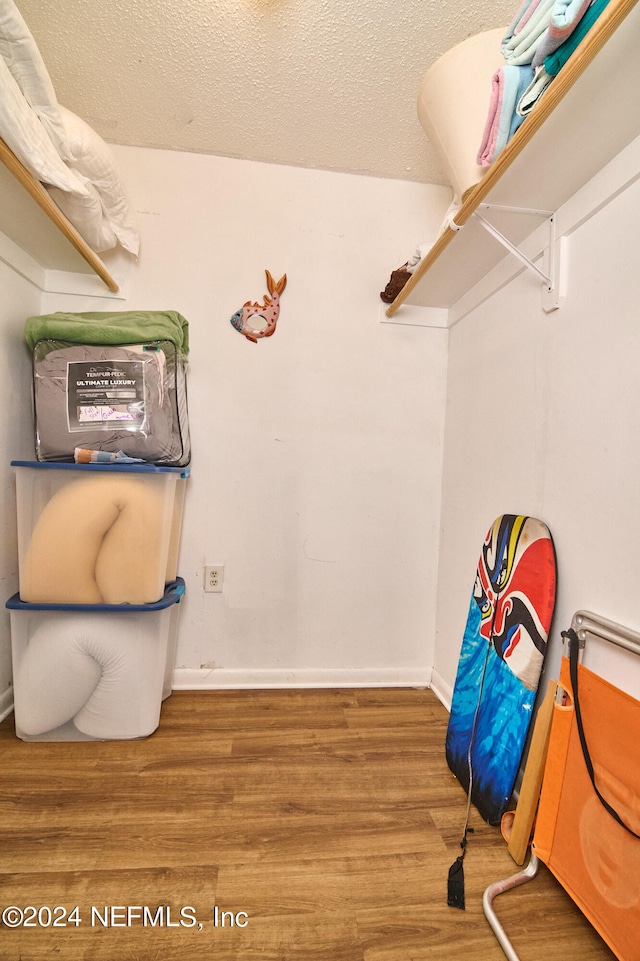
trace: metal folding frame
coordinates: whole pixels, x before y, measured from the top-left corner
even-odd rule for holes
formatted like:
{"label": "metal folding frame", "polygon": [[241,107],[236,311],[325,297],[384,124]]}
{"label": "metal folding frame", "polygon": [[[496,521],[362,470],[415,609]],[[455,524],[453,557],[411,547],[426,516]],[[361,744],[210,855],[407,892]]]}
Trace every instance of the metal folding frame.
{"label": "metal folding frame", "polygon": [[[633,653],[640,655],[640,633],[632,630],[591,612],[578,610],[573,616],[571,625],[578,637],[582,651],[588,635],[592,635]],[[483,896],[483,907],[485,915],[500,945],[509,961],[521,961],[496,914],[493,904],[496,897],[535,878],[539,870],[540,860],[532,850],[530,860],[523,870],[502,880],[495,882],[487,887]]]}

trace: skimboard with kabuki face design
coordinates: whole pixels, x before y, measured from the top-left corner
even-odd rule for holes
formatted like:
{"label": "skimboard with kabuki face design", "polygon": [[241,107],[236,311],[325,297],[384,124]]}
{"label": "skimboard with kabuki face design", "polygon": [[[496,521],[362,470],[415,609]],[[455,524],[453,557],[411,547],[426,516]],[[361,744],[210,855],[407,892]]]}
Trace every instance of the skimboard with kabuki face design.
{"label": "skimboard with kabuki face design", "polygon": [[488,823],[498,824],[509,802],[521,761],[544,660],[555,600],[556,570],[554,547],[548,528],[540,521],[529,516],[504,514],[496,520],[486,536],[478,565],[458,666],[446,739],[446,754],[448,765],[468,793],[471,787],[471,800]]}

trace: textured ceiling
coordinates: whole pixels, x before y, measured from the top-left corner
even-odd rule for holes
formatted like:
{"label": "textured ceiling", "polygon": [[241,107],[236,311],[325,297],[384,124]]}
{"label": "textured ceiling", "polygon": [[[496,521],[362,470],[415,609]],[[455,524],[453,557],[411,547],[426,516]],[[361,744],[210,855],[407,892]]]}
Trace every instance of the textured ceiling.
{"label": "textured ceiling", "polygon": [[262,161],[430,183],[445,183],[443,173],[417,119],[416,97],[423,74],[444,51],[474,33],[509,24],[519,4],[511,0],[319,0],[16,0],[48,66],[59,101],[87,121],[104,139],[112,143],[193,151]]}

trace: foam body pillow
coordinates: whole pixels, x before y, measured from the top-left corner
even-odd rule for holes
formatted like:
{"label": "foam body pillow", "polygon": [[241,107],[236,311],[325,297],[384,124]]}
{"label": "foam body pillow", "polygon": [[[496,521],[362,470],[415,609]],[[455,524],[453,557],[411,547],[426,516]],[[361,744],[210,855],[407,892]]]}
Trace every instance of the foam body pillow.
{"label": "foam body pillow", "polygon": [[15,686],[15,707],[16,727],[24,735],[31,737],[52,731],[73,719],[76,728],[85,735],[101,739],[129,739],[149,736],[157,727],[159,722],[167,643],[158,638],[157,621],[151,614],[54,613],[37,626],[16,669]]}
{"label": "foam body pillow", "polygon": [[165,499],[162,488],[136,475],[102,473],[81,478],[65,485],[48,501],[36,522],[20,577],[20,597],[28,603],[119,604],[144,604],[158,602],[163,592],[170,525],[165,523]]}

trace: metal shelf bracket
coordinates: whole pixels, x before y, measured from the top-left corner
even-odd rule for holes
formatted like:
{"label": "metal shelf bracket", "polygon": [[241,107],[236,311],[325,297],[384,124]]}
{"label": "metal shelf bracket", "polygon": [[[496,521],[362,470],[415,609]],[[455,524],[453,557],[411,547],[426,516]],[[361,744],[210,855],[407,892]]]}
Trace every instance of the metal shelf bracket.
{"label": "metal shelf bracket", "polygon": [[[565,238],[556,239],[556,216],[554,211],[507,206],[494,205],[482,202],[472,214],[486,231],[522,263],[525,267],[536,275],[543,285],[542,306],[546,313],[559,308],[564,297],[564,274],[561,269],[564,262]],[[529,215],[541,217],[547,220],[549,236],[546,258],[546,272],[541,269],[499,230],[477,211],[493,209],[503,212]]]}

